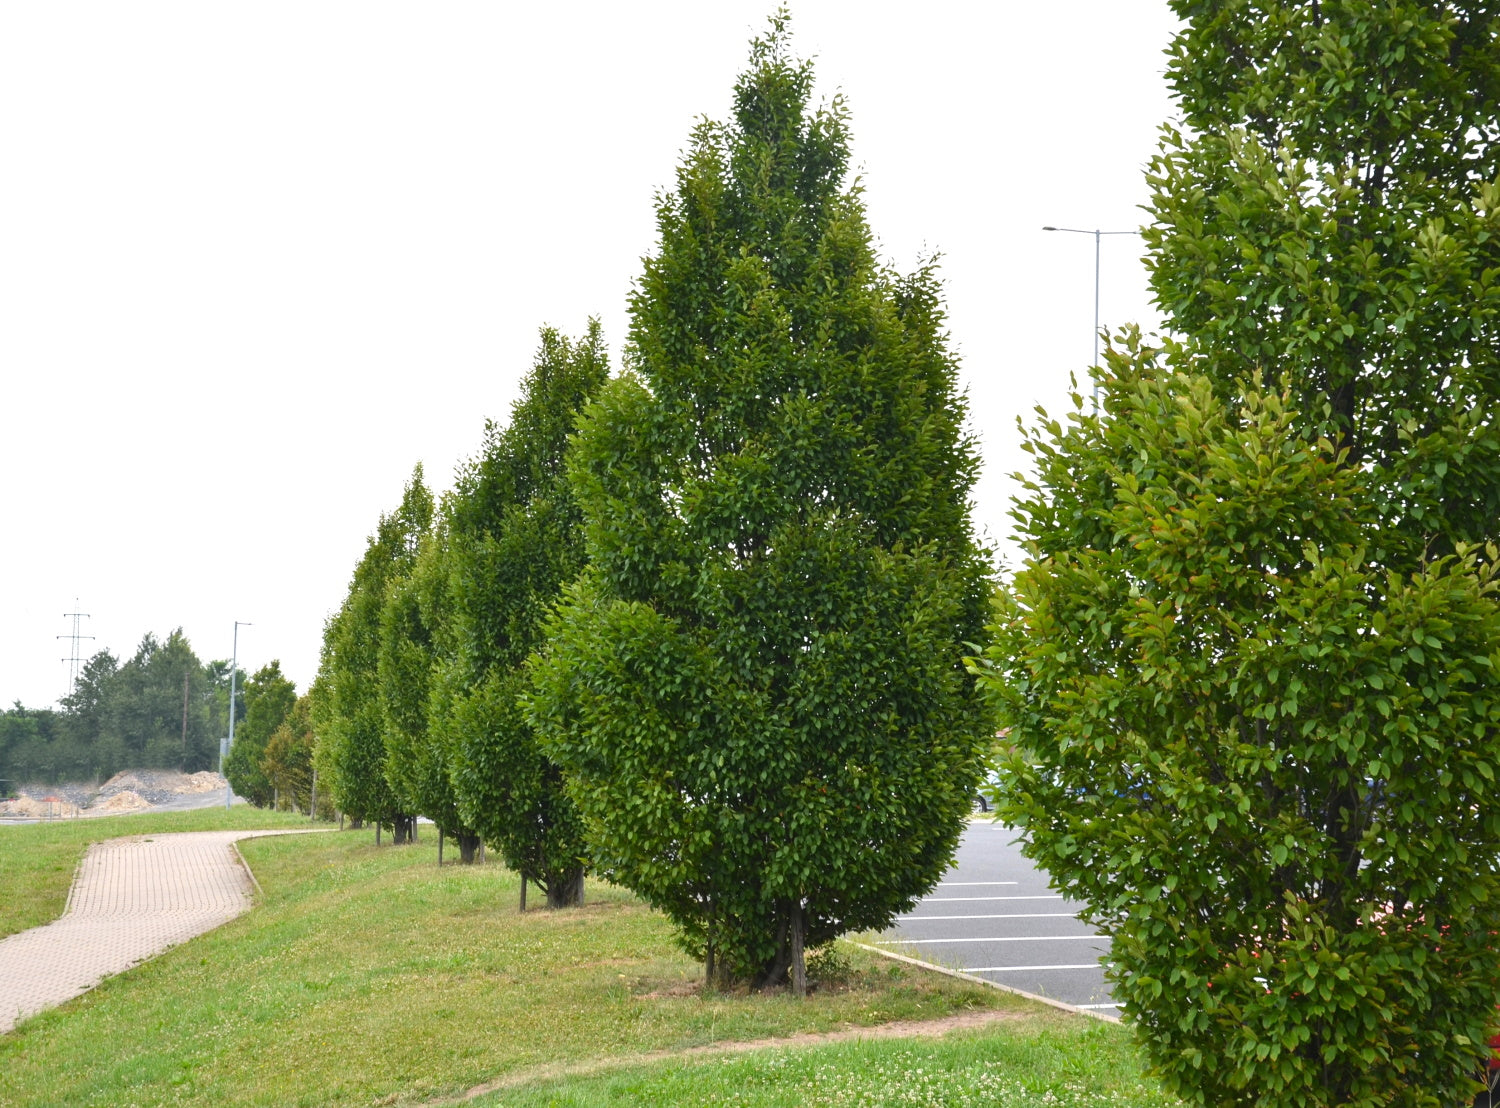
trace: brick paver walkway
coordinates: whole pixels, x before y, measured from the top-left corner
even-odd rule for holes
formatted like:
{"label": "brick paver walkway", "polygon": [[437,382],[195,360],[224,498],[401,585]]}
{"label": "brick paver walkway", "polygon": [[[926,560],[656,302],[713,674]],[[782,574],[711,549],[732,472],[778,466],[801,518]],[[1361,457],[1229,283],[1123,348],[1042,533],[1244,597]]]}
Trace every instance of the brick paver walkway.
{"label": "brick paver walkway", "polygon": [[116,839],[90,845],[72,887],[64,914],[54,922],[0,940],[0,1033],[9,1032],[19,1021],[88,991],[105,979],[233,918],[249,908],[253,882],[232,843],[244,838],[285,832],[220,831],[164,834]]}

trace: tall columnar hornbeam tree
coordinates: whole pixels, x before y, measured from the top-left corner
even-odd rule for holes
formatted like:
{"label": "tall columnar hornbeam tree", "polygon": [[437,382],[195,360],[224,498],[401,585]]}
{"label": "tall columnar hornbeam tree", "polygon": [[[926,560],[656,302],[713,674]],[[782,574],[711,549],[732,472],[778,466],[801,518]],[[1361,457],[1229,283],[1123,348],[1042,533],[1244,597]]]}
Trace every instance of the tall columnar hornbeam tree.
{"label": "tall columnar hornbeam tree", "polygon": [[590,407],[569,458],[573,488],[584,517],[589,565],[550,625],[528,711],[586,817],[597,864],[668,914],[712,981],[805,986],[803,951],[849,931],[883,927],[933,887],[952,858],[993,732],[961,658],[983,634],[988,565],[972,534],[967,498],[977,469],[932,267],[901,277],[876,262],[858,187],[848,180],[848,125],[842,101],[811,109],[812,66],[790,56],[785,13],[752,45],[750,66],[736,84],[733,120],[701,124],[657,213],[660,241],[631,297],[631,370]]}
{"label": "tall columnar hornbeam tree", "polygon": [[391,826],[396,842],[407,841],[414,826],[415,813],[403,804],[386,777],[385,716],[380,674],[381,619],[392,584],[411,572],[422,538],[432,525],[433,499],[425,486],[419,462],[395,512],[382,516],[354,572],[346,599],[326,625],[319,679],[327,690],[314,709],[319,725],[320,767],[327,771],[328,785],[339,809],[356,820]]}
{"label": "tall columnar hornbeam tree", "polygon": [[541,644],[546,613],[583,566],[585,555],[578,509],[564,472],[563,459],[580,410],[608,378],[608,366],[600,325],[594,320],[577,342],[544,327],[535,363],[523,382],[507,427],[488,426],[484,448],[462,471],[446,511],[453,654],[433,681],[434,727],[445,735],[450,779],[462,817],[521,875],[523,904],[527,882],[538,885],[551,908],[581,905],[587,862],[582,820],[564,785],[561,768],[543,750],[522,711],[521,697],[529,685],[524,662]]}

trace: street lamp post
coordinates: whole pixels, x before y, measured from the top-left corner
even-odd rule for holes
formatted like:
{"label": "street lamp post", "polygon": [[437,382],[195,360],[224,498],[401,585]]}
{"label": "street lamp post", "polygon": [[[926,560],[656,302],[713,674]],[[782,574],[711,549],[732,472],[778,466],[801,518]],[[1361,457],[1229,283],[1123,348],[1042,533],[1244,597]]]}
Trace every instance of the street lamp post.
{"label": "street lamp post", "polygon": [[[1043,226],[1043,231],[1076,233],[1092,235],[1095,239],[1096,254],[1095,259],[1094,320],[1094,346],[1093,365],[1097,367],[1099,363],[1100,303],[1100,244],[1103,235],[1140,234],[1135,230],[1106,231],[1097,229],[1089,230],[1050,226]],[[1093,389],[1094,408],[1098,409],[1098,385],[1096,377]]]}
{"label": "street lamp post", "polygon": [[236,621],[234,625],[233,646],[231,668],[231,684],[228,715],[229,713],[228,736],[224,743],[221,753],[220,771],[226,778],[225,806],[227,811],[232,805],[232,788],[228,782],[226,768],[227,757],[234,738],[237,661],[237,634],[239,626],[252,626],[249,622]]}

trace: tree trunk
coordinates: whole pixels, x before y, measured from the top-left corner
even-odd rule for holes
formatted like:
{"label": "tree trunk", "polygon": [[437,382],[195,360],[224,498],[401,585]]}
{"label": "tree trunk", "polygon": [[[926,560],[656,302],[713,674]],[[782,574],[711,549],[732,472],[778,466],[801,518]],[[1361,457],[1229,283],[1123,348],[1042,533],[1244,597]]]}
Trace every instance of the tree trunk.
{"label": "tree trunk", "polygon": [[395,815],[392,820],[393,828],[393,842],[397,845],[408,845],[415,842],[415,815]]}
{"label": "tree trunk", "polygon": [[790,904],[786,901],[777,901],[778,913],[776,954],[757,987],[762,990],[772,988],[781,984],[785,979],[791,958],[788,943],[788,934],[790,918]]}
{"label": "tree trunk", "polygon": [[519,911],[523,913],[526,911],[527,892],[528,878],[524,871],[521,874],[519,897]]}
{"label": "tree trunk", "polygon": [[552,909],[583,906],[584,901],[584,870],[582,866],[550,875],[546,888],[547,908]]}
{"label": "tree trunk", "polygon": [[804,907],[799,897],[793,904],[790,925],[791,982],[794,995],[801,999],[806,997],[806,974],[804,954],[804,938],[805,922]]}
{"label": "tree trunk", "polygon": [[463,864],[468,865],[474,864],[480,847],[480,840],[477,834],[470,832],[460,832],[457,837],[460,850],[460,859]]}
{"label": "tree trunk", "polygon": [[438,865],[441,867],[443,863],[443,853],[444,849],[445,833],[443,828],[439,826],[438,853]]}
{"label": "tree trunk", "polygon": [[376,831],[375,840],[377,847],[381,844],[381,832],[382,828],[380,822],[377,820],[375,827]]}

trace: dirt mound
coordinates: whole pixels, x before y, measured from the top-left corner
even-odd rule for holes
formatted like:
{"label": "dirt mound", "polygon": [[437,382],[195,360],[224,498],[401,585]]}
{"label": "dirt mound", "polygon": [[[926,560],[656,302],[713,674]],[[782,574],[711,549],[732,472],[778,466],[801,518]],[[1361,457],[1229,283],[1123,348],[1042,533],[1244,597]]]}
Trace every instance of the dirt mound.
{"label": "dirt mound", "polygon": [[134,791],[126,790],[114,793],[108,797],[101,800],[90,807],[90,812],[104,812],[119,813],[137,811],[152,807],[151,803]]}
{"label": "dirt mound", "polygon": [[206,792],[221,791],[225,786],[225,779],[218,773],[207,771],[200,771],[191,775],[187,775],[180,791],[185,794],[200,794]]}

